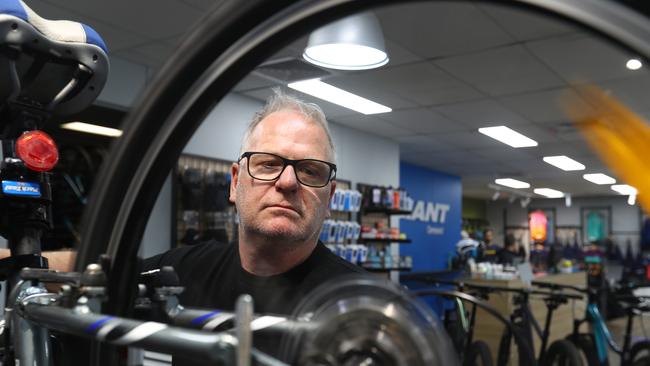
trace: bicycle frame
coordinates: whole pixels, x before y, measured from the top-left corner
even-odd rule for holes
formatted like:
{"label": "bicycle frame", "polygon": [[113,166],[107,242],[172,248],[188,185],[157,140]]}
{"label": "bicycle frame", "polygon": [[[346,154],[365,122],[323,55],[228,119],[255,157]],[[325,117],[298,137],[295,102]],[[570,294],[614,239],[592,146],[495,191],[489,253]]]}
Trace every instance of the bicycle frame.
{"label": "bicycle frame", "polygon": [[630,360],[628,360],[631,343],[631,338],[630,334],[632,327],[634,313],[628,313],[624,343],[622,347],[614,340],[604,319],[595,303],[588,303],[585,313],[585,318],[574,322],[574,336],[578,336],[580,325],[585,322],[589,323],[592,328],[591,333],[593,337],[597,355],[600,365],[607,365],[608,363],[610,349],[618,355],[623,363]]}

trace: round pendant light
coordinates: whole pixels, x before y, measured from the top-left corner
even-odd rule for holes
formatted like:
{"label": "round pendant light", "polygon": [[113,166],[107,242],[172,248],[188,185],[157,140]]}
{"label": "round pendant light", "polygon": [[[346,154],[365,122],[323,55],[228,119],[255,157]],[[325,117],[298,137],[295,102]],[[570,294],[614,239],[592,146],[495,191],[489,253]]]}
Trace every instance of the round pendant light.
{"label": "round pendant light", "polygon": [[320,28],[310,34],[308,44],[303,53],[304,59],[313,64],[327,68],[345,70],[360,70],[377,68],[388,63],[389,58],[385,50],[384,38],[379,21],[375,15],[369,12],[365,12],[344,18]]}

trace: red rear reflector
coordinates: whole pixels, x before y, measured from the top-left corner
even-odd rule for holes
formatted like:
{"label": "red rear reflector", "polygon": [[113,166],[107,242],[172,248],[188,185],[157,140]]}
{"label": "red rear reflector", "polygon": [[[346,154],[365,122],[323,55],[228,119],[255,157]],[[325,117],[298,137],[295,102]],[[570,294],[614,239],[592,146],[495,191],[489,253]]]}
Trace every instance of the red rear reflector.
{"label": "red rear reflector", "polygon": [[37,171],[48,171],[52,169],[58,161],[59,156],[57,147],[52,138],[43,131],[35,130],[25,132],[16,140],[16,151],[18,156],[25,164],[29,169]]}

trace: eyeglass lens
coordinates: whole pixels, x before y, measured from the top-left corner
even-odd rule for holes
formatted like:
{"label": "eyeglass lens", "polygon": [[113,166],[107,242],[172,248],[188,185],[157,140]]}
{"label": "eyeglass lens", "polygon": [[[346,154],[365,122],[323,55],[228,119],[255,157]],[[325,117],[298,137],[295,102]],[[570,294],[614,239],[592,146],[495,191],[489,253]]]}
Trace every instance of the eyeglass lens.
{"label": "eyeglass lens", "polygon": [[[254,153],[249,156],[248,160],[249,168],[249,172],[253,178],[264,180],[274,180],[278,178],[284,169],[285,162],[281,157],[270,154],[260,153]],[[323,186],[327,184],[330,179],[331,167],[323,161],[306,159],[296,162],[294,168],[297,179],[303,184],[311,186]]]}

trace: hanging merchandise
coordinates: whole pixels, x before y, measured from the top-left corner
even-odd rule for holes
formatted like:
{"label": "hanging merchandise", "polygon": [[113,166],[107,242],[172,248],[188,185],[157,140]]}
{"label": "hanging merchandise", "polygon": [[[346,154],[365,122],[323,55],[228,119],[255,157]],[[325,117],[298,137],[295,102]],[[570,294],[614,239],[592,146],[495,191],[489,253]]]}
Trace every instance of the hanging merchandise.
{"label": "hanging merchandise", "polygon": [[176,226],[172,231],[176,244],[191,245],[211,240],[227,243],[232,241],[236,234],[236,214],[233,207],[229,202],[230,175],[229,170],[232,162],[192,155],[182,155],[178,162],[174,190],[176,197],[176,206],[175,210]]}
{"label": "hanging merchandise", "polygon": [[543,211],[539,210],[529,213],[529,223],[531,239],[534,242],[539,243],[543,243],[547,238],[547,218]]}
{"label": "hanging merchandise", "polygon": [[587,214],[587,230],[587,242],[592,243],[599,242],[605,238],[605,228],[604,217],[598,212],[594,211]]}
{"label": "hanging merchandise", "polygon": [[650,251],[650,217],[646,216],[643,221],[641,232],[641,239],[640,243],[642,251]]}

